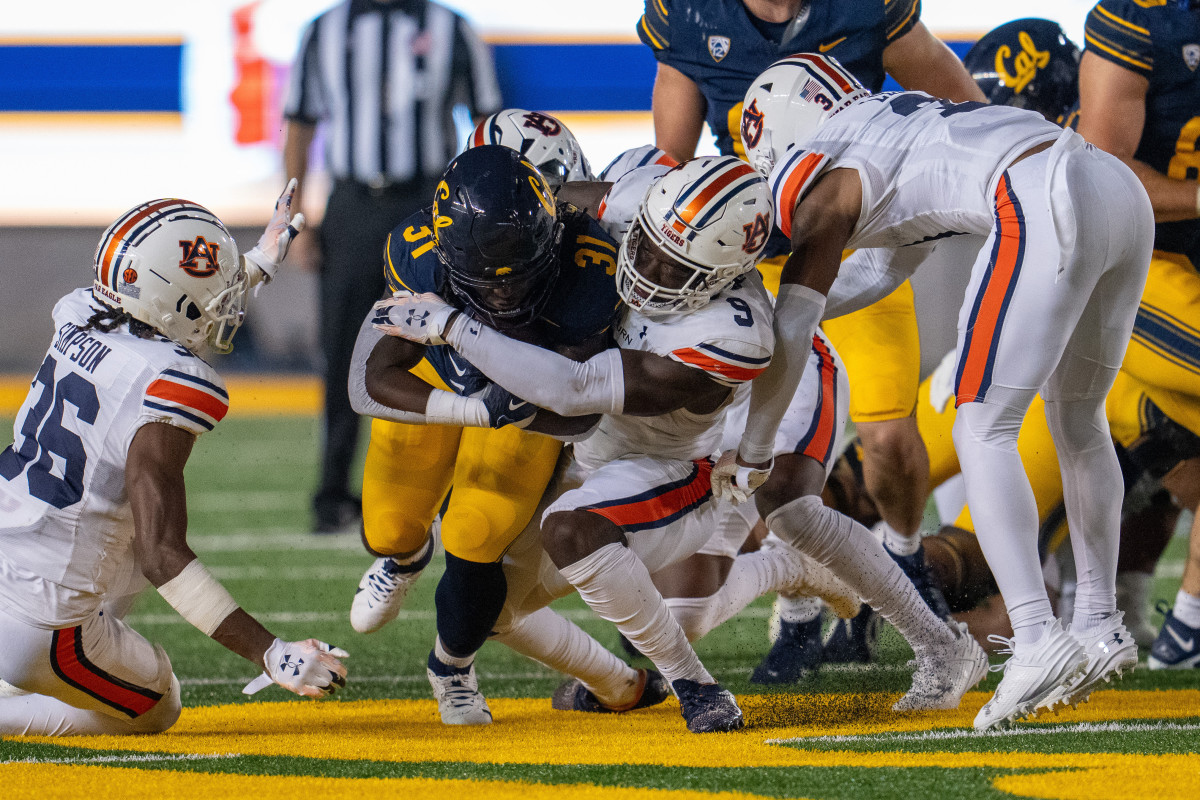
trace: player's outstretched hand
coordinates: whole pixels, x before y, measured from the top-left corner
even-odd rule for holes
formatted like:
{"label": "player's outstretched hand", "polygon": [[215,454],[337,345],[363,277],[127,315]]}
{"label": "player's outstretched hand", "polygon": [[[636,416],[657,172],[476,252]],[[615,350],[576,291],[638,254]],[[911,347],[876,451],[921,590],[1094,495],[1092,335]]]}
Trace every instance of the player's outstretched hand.
{"label": "player's outstretched hand", "polygon": [[773,465],[773,460],[761,466],[746,466],[738,461],[736,448],[723,453],[711,473],[712,492],[719,498],[727,498],[735,504],[743,503],[769,478]]}
{"label": "player's outstretched hand", "polygon": [[397,292],[393,297],[376,303],[373,327],[388,335],[402,338],[424,345],[446,345],[446,338],[457,314],[457,310],[434,293],[416,294]]}
{"label": "player's outstretched hand", "polygon": [[297,180],[293,177],[275,203],[273,215],[258,243],[244,255],[251,286],[270,281],[285,258],[291,242],[304,227],[305,221],[302,213],[291,216],[292,201],[297,185]]}
{"label": "player's outstretched hand", "polygon": [[317,698],[332,694],[338,689],[345,686],[347,670],[339,659],[348,657],[348,652],[315,639],[309,639],[297,642],[285,642],[277,638],[264,654],[264,663],[267,673],[274,682],[298,695]]}

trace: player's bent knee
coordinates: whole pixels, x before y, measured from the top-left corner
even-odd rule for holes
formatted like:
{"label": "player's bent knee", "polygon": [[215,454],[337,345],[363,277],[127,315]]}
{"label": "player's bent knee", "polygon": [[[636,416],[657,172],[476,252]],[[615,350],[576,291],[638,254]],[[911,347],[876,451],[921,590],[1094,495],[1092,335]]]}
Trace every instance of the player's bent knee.
{"label": "player's bent knee", "polygon": [[824,505],[820,497],[815,495],[806,495],[781,506],[766,519],[768,527],[786,542],[825,564],[832,558],[839,542],[849,536],[853,523],[849,518]]}
{"label": "player's bent knee", "polygon": [[890,420],[862,423],[857,428],[863,446],[864,458],[886,466],[889,471],[907,474],[928,469],[928,455],[914,417],[904,417]]}
{"label": "player's bent knee", "polygon": [[457,506],[452,503],[442,519],[441,536],[445,550],[458,558],[479,563],[490,563],[499,560],[508,546],[520,531],[505,526],[474,506]]}
{"label": "player's bent knee", "polygon": [[608,544],[626,542],[621,529],[604,517],[589,511],[575,510],[559,511],[548,515],[543,522],[541,534],[543,547],[555,565],[560,568],[573,564]]}
{"label": "player's bent knee", "polygon": [[173,673],[170,678],[170,685],[167,691],[150,710],[134,719],[131,726],[135,733],[161,733],[172,727],[181,715],[182,706],[181,701],[181,687],[176,677]]}

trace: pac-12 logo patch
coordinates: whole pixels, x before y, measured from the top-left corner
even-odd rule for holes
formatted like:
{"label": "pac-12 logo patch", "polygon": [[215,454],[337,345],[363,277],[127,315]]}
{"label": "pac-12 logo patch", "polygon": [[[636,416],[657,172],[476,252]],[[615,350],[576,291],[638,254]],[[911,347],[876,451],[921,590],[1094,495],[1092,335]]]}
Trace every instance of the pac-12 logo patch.
{"label": "pac-12 logo patch", "polygon": [[729,37],[713,35],[708,37],[707,43],[710,54],[716,63],[722,61],[728,54],[730,50],[731,42]]}
{"label": "pac-12 logo patch", "polygon": [[203,236],[197,236],[194,241],[179,240],[183,253],[179,265],[188,273],[196,277],[207,277],[216,273],[219,267],[218,256],[220,245],[208,243]]}
{"label": "pac-12 logo patch", "polygon": [[745,147],[750,148],[757,146],[762,135],[764,114],[757,109],[757,99],[753,99],[749,106],[743,108],[741,123],[741,137]]}
{"label": "pac-12 logo patch", "polygon": [[1192,44],[1185,44],[1182,49],[1183,58],[1186,66],[1194,73],[1200,65],[1200,44],[1190,43]]}

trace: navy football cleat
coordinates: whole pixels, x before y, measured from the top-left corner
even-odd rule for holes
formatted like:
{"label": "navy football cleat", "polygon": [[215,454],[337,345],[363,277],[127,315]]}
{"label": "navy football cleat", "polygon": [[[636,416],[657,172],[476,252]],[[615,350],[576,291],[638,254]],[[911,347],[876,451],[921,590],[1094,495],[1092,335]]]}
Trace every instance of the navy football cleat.
{"label": "navy football cleat", "polygon": [[727,732],[739,729],[744,725],[742,713],[733,695],[716,683],[704,684],[685,679],[679,679],[672,682],[671,686],[679,700],[682,715],[686,721],[688,730],[694,733]]}
{"label": "navy football cleat", "polygon": [[660,673],[652,669],[639,669],[639,688],[636,700],[626,706],[616,707],[605,704],[600,700],[577,679],[572,679],[560,685],[552,695],[552,709],[566,711],[579,711],[593,713],[618,713],[653,706],[663,702],[670,693],[669,686]]}
{"label": "navy football cleat", "polygon": [[899,556],[888,549],[885,542],[884,548],[910,579],[924,601],[937,616],[946,621],[952,620],[952,614],[942,591],[935,581],[925,557],[924,545],[919,546],[916,552],[908,556]]}
{"label": "navy football cleat", "polygon": [[822,660],[823,650],[821,638],[821,615],[808,622],[793,622],[781,621],[779,634],[769,652],[754,670],[750,679],[751,683],[765,685],[796,683],[815,674]]}
{"label": "navy football cleat", "polygon": [[862,604],[859,614],[850,619],[836,618],[823,644],[823,661],[831,663],[870,663],[874,659],[881,619],[877,613],[866,604]]}
{"label": "navy football cleat", "polygon": [[1164,615],[1164,622],[1158,636],[1151,647],[1148,663],[1151,670],[1200,668],[1200,628],[1190,627],[1176,618],[1165,603],[1158,603],[1158,611]]}

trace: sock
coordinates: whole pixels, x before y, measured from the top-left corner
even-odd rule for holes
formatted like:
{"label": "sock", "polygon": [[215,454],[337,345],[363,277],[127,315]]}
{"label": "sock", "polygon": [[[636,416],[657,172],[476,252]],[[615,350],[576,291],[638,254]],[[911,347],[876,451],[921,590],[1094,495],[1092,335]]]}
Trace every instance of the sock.
{"label": "sock", "polygon": [[1196,628],[1200,627],[1200,597],[1188,593],[1181,589],[1177,593],[1174,607],[1171,613],[1178,620],[1189,627]]}
{"label": "sock", "polygon": [[718,595],[714,594],[708,597],[672,597],[664,599],[672,615],[681,626],[689,642],[695,642],[714,627],[713,621],[715,608],[714,603]]}
{"label": "sock", "polygon": [[819,616],[822,606],[822,602],[819,598],[806,596],[794,596],[781,593],[775,599],[775,610],[778,614],[781,622],[796,623],[810,622]]}
{"label": "sock", "polygon": [[716,682],[704,667],[652,581],[646,567],[630,549],[616,542],[604,546],[580,560],[558,570],[576,589],[587,604],[600,616],[616,625],[622,634],[651,660],[669,682],[684,678],[704,684]]}
{"label": "sock", "polygon": [[435,594],[437,633],[447,652],[461,658],[477,652],[490,635],[502,609],[507,595],[507,583],[501,563],[476,563],[446,553],[446,570],[439,582]]}
{"label": "sock", "polygon": [[[464,657],[456,656],[447,651],[439,635],[435,641],[435,646],[431,654],[431,662],[430,668],[437,674],[445,674],[450,670],[441,670],[438,666],[451,668],[456,671],[469,670],[475,657],[474,652]],[[435,660],[440,663],[437,665],[431,664]]]}
{"label": "sock", "polygon": [[[384,568],[390,572],[397,573],[402,572],[409,573],[423,569],[430,562],[433,552],[433,540],[431,536],[426,540],[425,545],[414,553],[403,557],[394,555],[389,557],[391,564],[385,563]],[[405,569],[395,569],[395,567],[402,567]]]}
{"label": "sock", "polygon": [[637,700],[638,672],[623,662],[580,628],[549,608],[543,608],[518,619],[510,629],[492,637],[514,650],[553,669],[580,680],[596,697],[606,704],[615,707],[629,705]]}
{"label": "sock", "polygon": [[880,520],[875,527],[876,531],[882,533],[882,539],[885,546],[894,555],[903,557],[914,555],[921,547],[921,537],[919,533],[912,535],[905,535],[898,532],[885,521]]}

